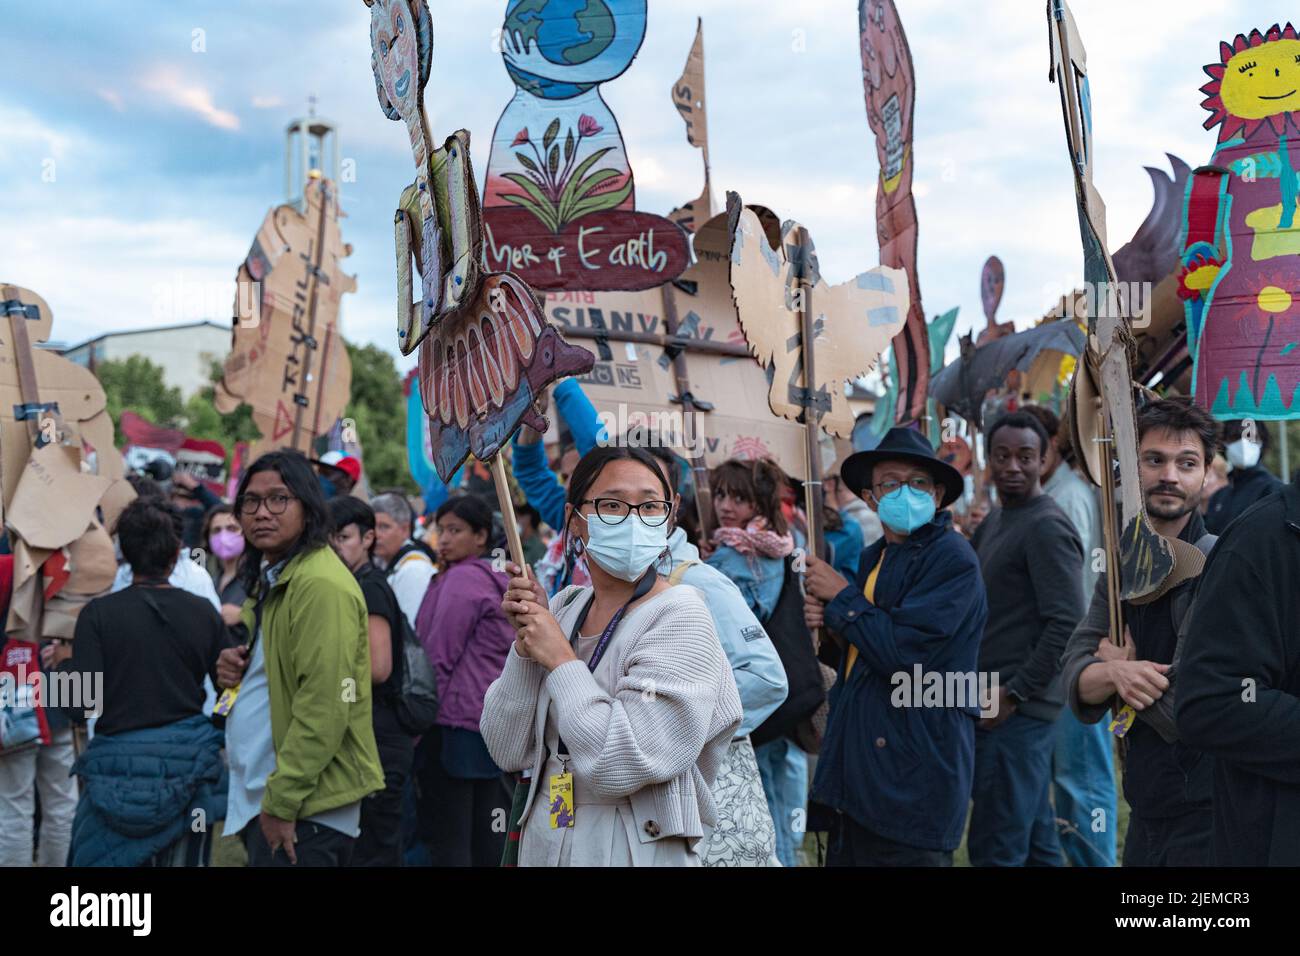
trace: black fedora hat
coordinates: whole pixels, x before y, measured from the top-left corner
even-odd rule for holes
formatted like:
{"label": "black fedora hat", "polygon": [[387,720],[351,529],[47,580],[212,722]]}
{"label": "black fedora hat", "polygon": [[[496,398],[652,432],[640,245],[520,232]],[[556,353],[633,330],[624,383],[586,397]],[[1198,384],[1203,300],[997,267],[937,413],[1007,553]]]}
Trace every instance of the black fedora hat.
{"label": "black fedora hat", "polygon": [[937,457],[928,440],[921,432],[910,428],[896,427],[887,432],[876,449],[855,453],[845,460],[841,468],[841,477],[847,487],[856,495],[861,496],[863,490],[870,485],[873,466],[883,461],[901,461],[918,465],[926,469],[945,490],[940,508],[945,507],[960,497],[964,491],[964,480],[959,471]]}

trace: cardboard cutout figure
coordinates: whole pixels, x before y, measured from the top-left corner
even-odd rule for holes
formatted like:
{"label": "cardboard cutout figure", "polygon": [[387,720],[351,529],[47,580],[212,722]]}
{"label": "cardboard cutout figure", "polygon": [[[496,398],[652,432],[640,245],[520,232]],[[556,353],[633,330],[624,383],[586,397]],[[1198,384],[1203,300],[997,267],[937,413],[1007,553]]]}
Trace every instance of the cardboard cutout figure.
{"label": "cardboard cutout figure", "polygon": [[[1111,449],[1089,468],[1101,485],[1106,544],[1111,568],[1120,567],[1120,575],[1108,575],[1111,592],[1112,624],[1118,624],[1119,588],[1125,600],[1152,599],[1162,593],[1175,566],[1175,552],[1183,542],[1171,542],[1154,531],[1146,514],[1138,465],[1131,357],[1135,347],[1108,250],[1104,204],[1092,181],[1093,138],[1086,56],[1075,22],[1064,0],[1049,0],[1047,7],[1053,80],[1058,86],[1074,176],[1087,287],[1092,291],[1088,319],[1089,347],[1076,372],[1074,390],[1075,427],[1084,434],[1076,446],[1086,456],[1090,447]],[[1114,513],[1115,475],[1110,463],[1112,454],[1119,464],[1120,530],[1108,517]]]}
{"label": "cardboard cutout figure", "polygon": [[429,418],[430,442],[434,466],[445,484],[470,454],[485,462],[496,454],[522,423],[544,432],[548,424],[532,406],[544,388],[558,379],[590,370],[595,358],[585,350],[568,344],[546,321],[542,305],[527,285],[511,273],[488,273],[482,280],[478,296],[470,306],[446,320],[420,346],[420,393]]}
{"label": "cardboard cutout figure", "polygon": [[894,343],[898,377],[898,391],[895,421],[903,425],[924,415],[930,368],[930,351],[917,271],[917,217],[912,188],[914,161],[912,150],[915,79],[908,42],[893,0],[859,0],[860,46],[868,120],[875,137],[880,171],[876,196],[877,226],[881,265],[905,270],[912,297],[905,324]]}
{"label": "cardboard cutout figure", "polygon": [[343,273],[341,262],[352,250],[341,241],[335,185],[325,178],[309,179],[304,192],[305,215],[293,204],[279,205],[267,214],[238,273],[231,350],[225,362],[223,379],[216,385],[214,406],[223,413],[233,412],[242,401],[249,404],[262,437],[252,446],[251,457],[285,446],[312,455],[315,439],[329,430],[342,413],[350,394],[351,368],[338,325],[342,294],[356,290],[355,277]]}
{"label": "cardboard cutout figure", "polygon": [[1013,322],[999,323],[996,319],[996,313],[1002,297],[1005,285],[1005,273],[1003,264],[997,256],[990,256],[983,266],[980,284],[981,300],[986,322],[985,328],[980,331],[975,343],[977,347],[1014,333],[1015,329]]}
{"label": "cardboard cutout figure", "polygon": [[77,612],[91,598],[106,590],[116,570],[112,544],[96,509],[109,524],[135,494],[123,479],[122,459],[113,445],[113,428],[102,387],[92,373],[53,352],[32,347],[49,338],[53,316],[45,300],[28,289],[0,283],[0,502],[14,560],[13,588],[5,631],[9,636],[34,641],[49,637],[71,638]]}
{"label": "cardboard cutout figure", "polygon": [[[403,191],[395,217],[398,277],[398,343],[401,354],[410,354],[438,320],[468,305],[476,293],[481,254],[478,197],[469,150],[469,133],[463,129],[448,137],[442,147],[433,150],[422,96],[431,72],[433,38],[431,17],[425,0],[364,0],[371,11],[372,64],[379,101],[386,117],[405,122],[416,167],[416,182]],[[419,265],[422,297],[412,305],[410,264],[412,253]]]}
{"label": "cardboard cutout figure", "polygon": [[689,145],[701,149],[704,167],[704,188],[700,196],[669,213],[667,217],[689,232],[694,233],[697,227],[712,217],[711,189],[705,92],[702,20],[697,19],[697,32],[683,72],[672,88],[673,101],[686,126]]}
{"label": "cardboard cutout figure", "polygon": [[1299,156],[1291,155],[1300,126],[1300,38],[1291,23],[1238,35],[1232,43],[1220,43],[1220,60],[1204,68],[1212,80],[1200,89],[1208,95],[1201,105],[1212,114],[1203,125],[1209,130],[1219,125],[1218,144],[1209,166],[1197,170],[1188,191],[1180,295],[1184,296],[1189,345],[1195,358],[1193,391],[1198,403],[1220,419],[1300,419],[1300,236],[1297,206]]}
{"label": "cardboard cutout figure", "polygon": [[635,290],[655,287],[678,277],[690,262],[685,232],[668,218],[636,211],[633,177],[617,121],[601,97],[599,85],[617,78],[629,67],[645,36],[647,0],[508,0],[501,42],[506,69],[518,89],[497,123],[490,156],[483,205],[487,267],[512,270],[536,290]]}
{"label": "cardboard cutout figure", "polygon": [[[825,431],[842,438],[850,438],[855,420],[843,388],[846,380],[863,375],[873,367],[892,337],[902,328],[910,300],[907,273],[881,265],[833,288],[820,276],[814,247],[804,228],[789,219],[782,224],[779,249],[773,249],[754,210],[740,207],[732,241],[730,278],[739,322],[753,355],[770,371],[769,403],[773,414],[791,420],[804,420],[806,409],[812,409],[814,421]],[[810,314],[814,338],[812,383],[805,385],[801,320]]]}
{"label": "cardboard cutout figure", "polygon": [[[612,436],[640,426],[648,428],[683,457],[692,461],[701,453],[710,468],[730,458],[774,458],[794,477],[804,479],[802,426],[771,414],[768,405],[769,384],[764,370],[751,356],[736,316],[730,284],[730,238],[725,214],[719,214],[699,226],[692,240],[696,261],[682,277],[682,284],[694,291],[674,290],[679,322],[677,335],[668,334],[662,290],[631,292],[566,292],[549,294],[546,303],[547,317],[570,337],[597,335],[598,356],[593,369],[578,379]],[[692,415],[684,410],[675,367],[678,356],[685,360],[688,386],[698,410],[704,402],[709,408]],[[778,240],[780,221],[770,210],[757,208],[770,243]]]}

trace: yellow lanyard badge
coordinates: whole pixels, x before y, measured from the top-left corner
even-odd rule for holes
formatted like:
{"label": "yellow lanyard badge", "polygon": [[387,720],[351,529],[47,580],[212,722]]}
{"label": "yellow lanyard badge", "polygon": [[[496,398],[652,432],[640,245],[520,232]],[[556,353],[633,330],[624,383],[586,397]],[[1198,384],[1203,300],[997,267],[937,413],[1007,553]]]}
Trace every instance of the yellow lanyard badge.
{"label": "yellow lanyard badge", "polygon": [[574,786],[572,773],[566,770],[558,774],[550,776],[549,808],[550,812],[550,825],[552,829],[573,828],[575,819],[574,808]]}

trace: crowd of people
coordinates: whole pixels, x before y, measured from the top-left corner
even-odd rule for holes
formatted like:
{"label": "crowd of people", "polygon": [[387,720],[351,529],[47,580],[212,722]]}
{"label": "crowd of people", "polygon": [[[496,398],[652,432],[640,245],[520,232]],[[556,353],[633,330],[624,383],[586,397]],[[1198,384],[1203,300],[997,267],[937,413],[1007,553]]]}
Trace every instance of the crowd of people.
{"label": "crowd of people", "polygon": [[[218,832],[252,866],[950,866],[963,840],[972,866],[1115,866],[1120,839],[1116,767],[1129,814],[1123,865],[1300,864],[1300,598],[1300,485],[1284,485],[1260,465],[1270,436],[1261,422],[1220,424],[1185,399],[1150,399],[1137,412],[1141,490],[1152,529],[1181,546],[1178,571],[1155,596],[1122,602],[1123,633],[1113,633],[1099,493],[1079,473],[1066,428],[1049,409],[1027,406],[993,420],[982,434],[995,501],[971,500],[969,482],[915,429],[893,428],[874,449],[850,454],[826,477],[819,535],[811,533],[799,485],[774,460],[729,460],[709,472],[709,529],[703,534],[689,468],[650,434],[607,435],[577,381],[565,381],[548,397],[573,445],[549,455],[541,435],[525,427],[512,443],[512,472],[523,502],[504,519],[490,499],[458,491],[428,509],[396,490],[363,498],[361,462],[336,452],[313,461],[292,450],[267,453],[247,467],[230,502],[187,475],[131,476],[137,496],[115,521],[120,566],[111,592],[84,606],[72,641],[47,641],[37,656],[46,673],[102,676],[98,713],[43,707],[40,745],[0,755],[0,865],[208,866]],[[508,559],[503,521],[517,519],[525,562]]]}

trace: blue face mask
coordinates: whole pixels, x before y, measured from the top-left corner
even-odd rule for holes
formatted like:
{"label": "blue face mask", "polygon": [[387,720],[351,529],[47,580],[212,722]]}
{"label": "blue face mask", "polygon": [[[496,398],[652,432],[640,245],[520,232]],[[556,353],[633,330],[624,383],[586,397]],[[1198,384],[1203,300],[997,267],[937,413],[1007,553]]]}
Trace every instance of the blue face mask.
{"label": "blue face mask", "polygon": [[610,526],[594,515],[586,517],[588,532],[585,553],[610,575],[629,582],[635,582],[655,563],[667,548],[667,521],[656,527],[646,525],[637,514],[630,514],[620,524]]}
{"label": "blue face mask", "polygon": [[883,524],[899,534],[910,534],[932,520],[937,509],[934,497],[905,485],[878,500],[878,514]]}

